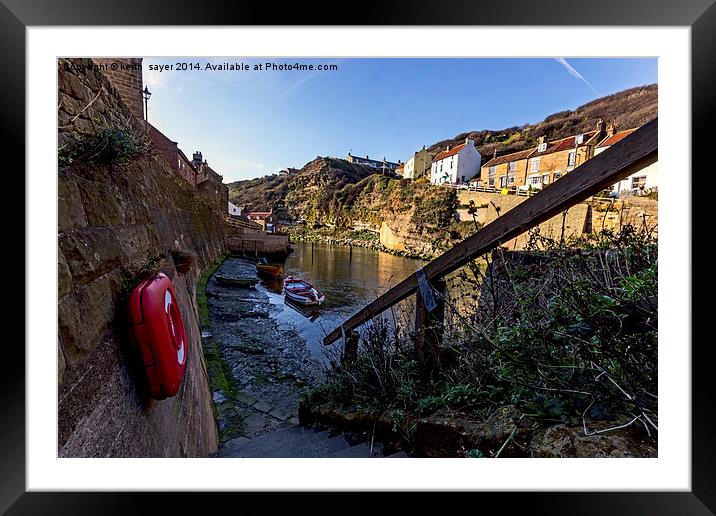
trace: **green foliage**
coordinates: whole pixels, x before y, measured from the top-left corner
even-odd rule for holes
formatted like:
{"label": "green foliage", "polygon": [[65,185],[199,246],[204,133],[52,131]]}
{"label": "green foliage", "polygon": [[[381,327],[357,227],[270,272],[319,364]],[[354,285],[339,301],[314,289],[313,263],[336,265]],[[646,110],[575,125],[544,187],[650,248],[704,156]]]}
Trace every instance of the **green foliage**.
{"label": "green foliage", "polygon": [[[375,324],[362,335],[358,360],[347,364],[334,363],[318,397],[356,407],[424,416],[441,409],[463,411],[487,420],[498,408],[510,404],[539,421],[579,424],[584,420],[614,420],[639,414],[644,424],[658,420],[657,413],[657,242],[650,233],[625,226],[619,234],[604,232],[579,240],[580,248],[542,238],[533,240],[530,252],[513,253],[495,252],[484,267],[472,267],[477,292],[468,292],[471,299],[478,299],[478,310],[471,316],[456,315],[445,334],[443,356],[432,376],[421,375],[415,360],[413,338],[407,333],[390,331],[386,325]],[[458,278],[463,287],[469,280],[464,273]]]}
{"label": "green foliage", "polygon": [[108,164],[122,163],[133,157],[146,153],[149,147],[149,142],[146,137],[138,134],[132,130],[106,126],[101,129],[95,134],[88,133],[75,130],[69,133],[70,142],[58,151],[58,165],[65,166],[78,162]]}
{"label": "green foliage", "polygon": [[209,327],[210,323],[206,298],[206,285],[209,279],[224,261],[227,255],[222,255],[213,265],[203,272],[197,283],[196,294],[196,298],[200,321],[202,327]]}

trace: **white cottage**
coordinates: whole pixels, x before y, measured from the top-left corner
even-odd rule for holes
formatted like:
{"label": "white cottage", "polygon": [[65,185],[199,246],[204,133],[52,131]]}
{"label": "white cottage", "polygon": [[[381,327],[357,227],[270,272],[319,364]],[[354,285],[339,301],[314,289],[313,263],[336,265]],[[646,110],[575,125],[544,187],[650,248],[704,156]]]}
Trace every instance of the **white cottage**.
{"label": "white cottage", "polygon": [[431,165],[431,175],[430,179],[432,184],[459,184],[466,183],[480,172],[481,158],[480,152],[476,149],[473,138],[466,138],[464,143],[451,148],[450,146],[436,156]]}
{"label": "white cottage", "polygon": [[242,211],[242,208],[237,206],[230,202],[228,202],[228,212],[230,215],[234,215],[236,216],[241,215]]}
{"label": "white cottage", "polygon": [[[631,195],[639,195],[654,190],[658,189],[658,161],[657,161],[635,172],[612,186],[612,195],[617,198],[622,196]],[[604,151],[624,138],[636,130],[635,128],[617,132],[611,124],[607,130],[607,137],[596,146],[594,153],[596,155]]]}

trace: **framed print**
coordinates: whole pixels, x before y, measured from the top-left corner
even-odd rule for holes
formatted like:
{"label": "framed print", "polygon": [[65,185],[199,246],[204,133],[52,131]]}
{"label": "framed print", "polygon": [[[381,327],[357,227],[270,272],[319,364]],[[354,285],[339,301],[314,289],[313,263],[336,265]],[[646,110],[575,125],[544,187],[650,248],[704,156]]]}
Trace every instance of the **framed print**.
{"label": "framed print", "polygon": [[185,503],[179,492],[234,498],[256,491],[352,491],[351,506],[369,509],[375,491],[460,492],[560,513],[710,514],[716,511],[710,347],[693,335],[693,314],[709,305],[692,301],[691,273],[704,254],[691,255],[692,205],[693,171],[711,135],[715,6],[693,0],[677,8],[665,3],[512,5],[509,10],[489,2],[361,6],[350,25],[289,7],[172,4],[78,5],[2,2],[6,70],[2,93],[13,161],[23,160],[26,234],[9,242],[25,242],[24,253],[9,253],[12,270],[25,271],[25,350],[10,345],[2,393],[4,471],[0,506],[9,513],[127,512],[154,500],[171,509]]}

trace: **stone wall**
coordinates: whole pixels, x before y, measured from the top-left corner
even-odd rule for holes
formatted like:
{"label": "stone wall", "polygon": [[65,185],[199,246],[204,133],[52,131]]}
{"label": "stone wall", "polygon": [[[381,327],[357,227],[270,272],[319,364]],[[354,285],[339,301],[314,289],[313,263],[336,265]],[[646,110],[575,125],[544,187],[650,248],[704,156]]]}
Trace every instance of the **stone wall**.
{"label": "stone wall", "polygon": [[[223,220],[193,188],[171,170],[164,159],[156,155],[141,155],[121,164],[103,165],[77,162],[58,170],[58,456],[63,457],[161,457],[206,456],[217,449],[218,436],[203,354],[195,296],[196,284],[201,272],[225,251]],[[172,278],[188,338],[188,363],[178,395],[158,402],[149,399],[141,386],[141,372],[134,367],[136,358],[128,342],[124,301],[141,268],[159,269]],[[112,124],[126,124],[131,116],[128,107],[101,73],[86,65],[88,60],[78,60],[70,66],[59,65],[59,99],[63,107],[100,91],[96,101],[75,122],[60,130],[60,136],[76,128],[81,119],[84,131],[95,130],[94,117]],[[177,262],[189,256],[190,266],[177,271]],[[59,109],[60,126],[69,112]]]}
{"label": "stone wall", "polygon": [[603,228],[606,229],[617,230],[625,224],[630,224],[638,228],[644,226],[658,234],[658,201],[644,196],[630,196],[608,201],[594,199],[589,203],[592,208],[591,226],[593,231],[599,231]]}
{"label": "stone wall", "polygon": [[[493,193],[463,191],[458,192],[459,201],[461,205],[467,205],[471,199],[477,208],[476,218],[478,223],[485,225],[491,223],[500,216],[528,199],[527,197],[512,195],[504,195]],[[562,234],[562,227],[564,222],[564,238],[582,235],[591,225],[591,212],[589,205],[585,203],[580,203],[569,208],[565,217],[561,214],[551,218],[539,225],[540,234],[552,238],[559,239]],[[508,249],[517,250],[524,249],[528,239],[528,234],[524,233],[504,244]],[[458,214],[459,219],[465,221],[472,221],[472,216],[467,213],[467,209],[459,209]]]}
{"label": "stone wall", "polygon": [[227,245],[229,250],[234,253],[264,254],[275,255],[286,255],[289,242],[289,237],[285,235],[257,234],[251,234],[247,233],[245,234],[232,236],[227,238]]}
{"label": "stone wall", "polygon": [[61,151],[70,143],[72,131],[92,134],[105,127],[118,127],[123,128],[134,127],[139,128],[140,121],[132,115],[128,108],[123,103],[123,109],[117,109],[116,104],[121,97],[119,93],[103,74],[98,64],[89,59],[58,59],[58,147]]}

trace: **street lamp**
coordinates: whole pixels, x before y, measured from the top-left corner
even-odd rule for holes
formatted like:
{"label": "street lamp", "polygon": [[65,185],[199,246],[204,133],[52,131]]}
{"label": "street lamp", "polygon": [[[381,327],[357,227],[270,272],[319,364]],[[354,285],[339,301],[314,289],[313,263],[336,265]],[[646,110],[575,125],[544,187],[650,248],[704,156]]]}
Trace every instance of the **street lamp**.
{"label": "street lamp", "polygon": [[145,130],[147,127],[148,113],[148,109],[147,102],[151,95],[151,92],[149,91],[147,86],[145,84],[145,87],[142,93],[145,105]]}

